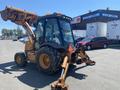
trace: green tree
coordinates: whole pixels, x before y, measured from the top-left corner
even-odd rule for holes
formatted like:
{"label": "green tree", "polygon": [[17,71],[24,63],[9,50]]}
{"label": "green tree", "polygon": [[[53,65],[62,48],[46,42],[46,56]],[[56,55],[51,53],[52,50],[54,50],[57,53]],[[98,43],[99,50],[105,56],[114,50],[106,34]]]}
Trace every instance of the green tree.
{"label": "green tree", "polygon": [[25,35],[24,34],[22,29],[18,26],[17,29],[9,29],[3,28],[1,32],[3,37],[5,38],[6,36],[6,38],[17,37]]}

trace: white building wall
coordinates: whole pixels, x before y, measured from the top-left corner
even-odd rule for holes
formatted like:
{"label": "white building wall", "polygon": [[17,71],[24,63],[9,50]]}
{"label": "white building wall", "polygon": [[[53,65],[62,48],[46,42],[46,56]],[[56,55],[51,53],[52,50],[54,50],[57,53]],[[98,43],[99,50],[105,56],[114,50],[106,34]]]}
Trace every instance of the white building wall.
{"label": "white building wall", "polygon": [[74,36],[81,37],[86,37],[86,30],[73,30],[73,32]]}
{"label": "white building wall", "polygon": [[96,37],[106,37],[107,35],[107,23],[101,22],[95,22],[93,23],[88,23],[87,26],[86,36],[89,37],[93,36]]}
{"label": "white building wall", "polygon": [[115,21],[111,21],[107,23],[107,38],[110,39],[120,40],[120,20],[113,20]]}

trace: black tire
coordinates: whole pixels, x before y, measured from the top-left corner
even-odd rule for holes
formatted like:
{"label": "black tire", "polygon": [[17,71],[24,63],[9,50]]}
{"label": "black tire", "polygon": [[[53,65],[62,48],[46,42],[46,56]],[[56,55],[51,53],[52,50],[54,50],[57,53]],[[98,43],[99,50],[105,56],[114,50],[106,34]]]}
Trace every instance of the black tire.
{"label": "black tire", "polygon": [[18,65],[16,66],[22,67],[26,66],[27,63],[26,58],[24,53],[16,53],[14,57],[15,63]]}
{"label": "black tire", "polygon": [[[61,61],[60,54],[57,50],[52,48],[53,47],[42,47],[38,52],[36,58],[37,62],[37,66],[39,70],[49,75],[52,74],[56,73],[60,68],[60,63]],[[45,63],[46,62],[48,63]]]}

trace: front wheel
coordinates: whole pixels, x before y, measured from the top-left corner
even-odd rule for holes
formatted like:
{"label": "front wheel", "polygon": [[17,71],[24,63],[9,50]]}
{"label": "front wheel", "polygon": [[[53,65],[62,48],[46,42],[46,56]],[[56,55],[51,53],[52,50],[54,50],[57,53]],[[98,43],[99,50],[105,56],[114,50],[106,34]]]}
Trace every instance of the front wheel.
{"label": "front wheel", "polygon": [[15,63],[18,65],[16,66],[22,67],[26,66],[27,63],[26,58],[24,53],[16,53],[14,57]]}

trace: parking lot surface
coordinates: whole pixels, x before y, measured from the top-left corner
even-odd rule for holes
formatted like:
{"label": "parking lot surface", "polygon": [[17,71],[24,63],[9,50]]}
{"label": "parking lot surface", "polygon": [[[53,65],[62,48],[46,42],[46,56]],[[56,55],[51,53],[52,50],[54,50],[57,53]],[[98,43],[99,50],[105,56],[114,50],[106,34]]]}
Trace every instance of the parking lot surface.
{"label": "parking lot surface", "polygon": [[[71,70],[69,70],[68,76],[66,80],[66,82],[69,86],[69,90],[120,90],[120,49],[115,47],[113,48],[103,49],[99,49],[95,50],[87,51],[87,53],[90,57],[92,60],[96,61],[96,65],[94,66],[85,66],[85,64],[78,65]],[[50,84],[55,81],[59,77],[59,73],[53,76],[49,76],[42,73],[38,71],[35,64],[33,64],[29,63],[25,68],[18,68],[14,62],[14,55],[17,51],[18,52],[24,51],[24,44],[21,43],[17,41],[4,40],[0,40],[0,90],[42,90],[50,90]]]}

